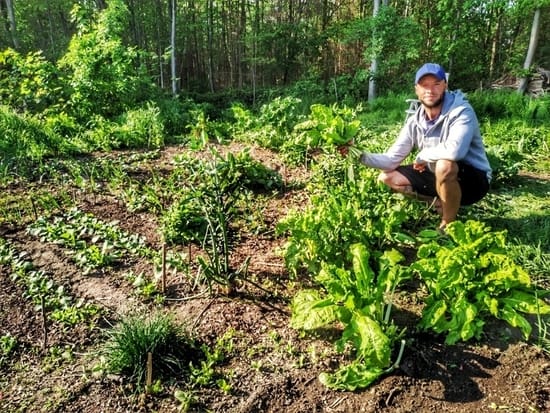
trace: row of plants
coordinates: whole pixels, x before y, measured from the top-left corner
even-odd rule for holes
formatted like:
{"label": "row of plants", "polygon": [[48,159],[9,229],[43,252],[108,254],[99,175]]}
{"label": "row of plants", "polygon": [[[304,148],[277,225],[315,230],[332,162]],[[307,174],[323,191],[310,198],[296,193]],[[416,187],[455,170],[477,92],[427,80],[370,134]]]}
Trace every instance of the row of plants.
{"label": "row of plants", "polygon": [[119,228],[116,222],[107,223],[76,208],[72,208],[63,215],[49,219],[43,216],[28,226],[28,233],[38,238],[43,242],[54,242],[72,251],[72,260],[87,274],[94,270],[114,264],[123,256],[127,254],[152,258],[155,252],[147,246],[144,238],[134,234],[129,234]]}
{"label": "row of plants", "polygon": [[[279,233],[288,236],[283,252],[286,264],[292,274],[297,275],[300,271],[313,279],[318,288],[305,290],[294,296],[291,325],[301,330],[314,330],[337,323],[343,326],[342,336],[336,343],[336,350],[347,353],[355,352],[351,362],[332,372],[321,373],[320,379],[327,387],[350,390],[366,387],[381,375],[393,370],[398,364],[405,345],[404,332],[397,327],[390,317],[395,291],[406,281],[418,279],[427,292],[417,329],[445,335],[445,344],[481,338],[486,320],[492,317],[503,320],[521,331],[525,339],[529,338],[533,327],[523,314],[536,314],[539,318],[539,331],[546,331],[541,317],[550,313],[550,306],[543,298],[549,293],[533,284],[529,275],[508,255],[505,231],[495,232],[477,220],[451,223],[444,236],[425,227],[429,224],[425,212],[402,199],[377,182],[375,172],[366,168],[356,169],[358,159],[355,154],[345,162],[334,160],[330,153],[312,168],[315,174],[308,187],[311,203],[306,209],[293,212],[278,224]],[[306,134],[318,141],[317,147],[341,145],[357,137],[358,123],[342,129],[335,113],[316,108]],[[405,257],[396,250],[415,251],[416,258],[403,265],[399,264]],[[398,352],[395,347],[397,342],[401,342]],[[319,122],[320,112],[324,120]]]}
{"label": "row of plants", "polygon": [[31,300],[37,310],[43,312],[50,319],[63,324],[72,325],[83,322],[92,322],[100,313],[100,308],[81,299],[76,299],[70,295],[62,285],[57,285],[50,275],[43,270],[37,269],[24,251],[19,251],[5,239],[0,238],[0,265],[5,265],[9,268],[12,280],[25,288],[25,298]]}
{"label": "row of plants", "polygon": [[[311,161],[312,154],[321,147],[326,150],[330,135],[356,141],[373,149],[387,142],[378,138],[381,130],[397,133],[392,127],[403,119],[409,95],[379,97],[376,102],[351,106],[336,103],[307,105],[298,97],[276,97],[256,108],[250,108],[238,102],[233,102],[226,108],[216,108],[187,100],[147,101],[138,107],[130,108],[117,118],[107,118],[97,115],[87,117],[87,124],[81,124],[65,112],[40,114],[15,110],[10,106],[3,106],[0,111],[0,130],[6,138],[0,145],[4,157],[0,158],[3,180],[13,179],[17,176],[27,176],[35,180],[52,157],[70,157],[76,154],[85,154],[95,150],[109,151],[122,148],[141,148],[158,149],[169,143],[182,142],[199,149],[209,141],[221,143],[233,140],[248,142],[278,151],[289,164],[303,164]],[[533,160],[533,151],[549,152],[549,128],[542,120],[549,111],[548,99],[543,98],[535,100],[504,92],[472,92],[471,100],[478,113],[497,180],[510,178],[522,165]]]}

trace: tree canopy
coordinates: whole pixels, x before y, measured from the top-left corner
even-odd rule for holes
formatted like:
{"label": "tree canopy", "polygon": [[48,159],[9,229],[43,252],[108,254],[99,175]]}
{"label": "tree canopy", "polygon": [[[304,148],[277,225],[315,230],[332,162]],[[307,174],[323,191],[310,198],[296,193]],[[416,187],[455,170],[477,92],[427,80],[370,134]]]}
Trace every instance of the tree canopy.
{"label": "tree canopy", "polygon": [[[550,0],[449,0],[427,1],[396,0],[383,2],[377,13],[373,15],[374,2],[351,0],[284,0],[264,1],[226,0],[218,2],[211,0],[159,0],[151,1],[127,0],[0,0],[0,15],[6,24],[0,25],[0,49],[12,48],[21,54],[40,53],[50,62],[72,72],[72,83],[84,100],[90,88],[101,88],[102,84],[92,84],[91,80],[115,82],[102,96],[109,101],[115,95],[121,105],[141,86],[134,81],[138,73],[145,73],[161,87],[170,90],[175,76],[179,90],[201,92],[235,89],[256,90],[312,80],[328,87],[339,87],[341,93],[367,94],[369,80],[375,79],[380,93],[403,90],[411,85],[414,70],[425,61],[438,61],[450,72],[452,85],[468,90],[486,85],[504,74],[524,75],[538,66],[550,68],[550,31],[540,31],[531,67],[525,68],[534,15],[538,10],[540,28],[550,23]],[[371,63],[375,56],[378,60],[374,74]],[[90,46],[98,53],[92,56],[88,51]],[[116,80],[129,79],[129,83],[119,84]],[[108,76],[97,74],[102,71],[110,71]]]}

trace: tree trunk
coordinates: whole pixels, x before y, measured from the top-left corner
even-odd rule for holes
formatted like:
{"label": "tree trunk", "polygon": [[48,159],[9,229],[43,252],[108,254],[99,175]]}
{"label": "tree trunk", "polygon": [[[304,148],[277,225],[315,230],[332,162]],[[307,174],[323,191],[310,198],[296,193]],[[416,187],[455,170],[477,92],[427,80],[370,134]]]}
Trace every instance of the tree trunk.
{"label": "tree trunk", "polygon": [[[373,101],[376,97],[376,82],[375,77],[377,73],[378,69],[378,56],[374,55],[373,56],[371,61],[370,72],[369,84],[368,91],[368,99],[367,97],[368,102]],[[373,15],[375,19],[378,14],[380,6],[380,0],[374,0],[373,11]],[[375,44],[377,33],[375,32],[372,36],[373,40],[373,44]]]}
{"label": "tree trunk", "polygon": [[172,93],[175,97],[178,92],[176,70],[176,52],[175,54],[176,46],[176,0],[172,0],[171,3],[171,74]]}
{"label": "tree trunk", "polygon": [[208,0],[207,3],[207,37],[208,69],[207,67],[209,86],[210,92],[214,92],[213,66],[213,39],[214,9],[214,0]]}
{"label": "tree trunk", "polygon": [[[540,8],[536,8],[534,16],[531,31],[530,39],[526,58],[523,67],[525,73],[527,73],[531,66],[532,65],[537,45],[540,28]],[[517,90],[519,94],[524,94],[527,89],[529,77],[526,75],[520,79],[519,85]]]}
{"label": "tree trunk", "polygon": [[12,42],[14,49],[18,50],[20,45],[17,33],[17,28],[15,15],[14,11],[13,2],[12,0],[6,0],[7,13],[9,21],[9,27],[10,33],[12,40]]}

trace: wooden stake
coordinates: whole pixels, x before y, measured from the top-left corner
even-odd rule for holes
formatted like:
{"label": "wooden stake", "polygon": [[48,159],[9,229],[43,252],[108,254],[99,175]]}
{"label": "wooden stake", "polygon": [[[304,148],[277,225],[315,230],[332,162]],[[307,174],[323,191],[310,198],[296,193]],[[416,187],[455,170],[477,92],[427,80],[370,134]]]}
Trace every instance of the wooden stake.
{"label": "wooden stake", "polygon": [[162,248],[162,274],[161,291],[164,295],[165,294],[166,288],[166,253],[167,255],[166,248],[166,243],[163,243]]}
{"label": "wooden stake", "polygon": [[43,336],[42,349],[44,353],[46,351],[48,338],[47,323],[46,313],[45,306],[45,299],[43,295],[41,297],[41,305],[42,325]]}
{"label": "wooden stake", "polygon": [[147,359],[146,378],[146,391],[148,394],[150,387],[151,389],[152,381],[152,353],[148,351],[147,355]]}

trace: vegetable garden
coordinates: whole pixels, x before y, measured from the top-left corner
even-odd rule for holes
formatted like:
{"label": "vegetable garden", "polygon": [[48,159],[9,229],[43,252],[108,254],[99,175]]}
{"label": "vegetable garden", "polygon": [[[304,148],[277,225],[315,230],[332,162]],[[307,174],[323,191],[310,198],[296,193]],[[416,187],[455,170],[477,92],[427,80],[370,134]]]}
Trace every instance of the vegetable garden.
{"label": "vegetable garden", "polygon": [[369,105],[314,104],[306,107],[298,97],[277,97],[256,111],[234,103],[220,116],[190,101],[178,108],[189,120],[184,134],[172,137],[161,131],[165,114],[151,106],[107,127],[104,123],[61,140],[61,118],[52,128],[4,108],[0,114],[0,128],[4,135],[0,201],[1,351],[0,407],[2,411],[230,411],[234,412],[375,411],[546,411],[550,409],[549,257],[550,205],[548,99],[535,101],[514,94],[481,92],[470,95],[480,118],[495,177],[490,194],[477,205],[461,209],[459,218],[443,235],[434,230],[439,219],[430,206],[403,198],[377,183],[376,172],[359,165],[355,151],[343,159],[335,144],[353,139],[358,147],[377,152],[391,143],[405,116],[405,96],[382,98]]}

